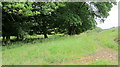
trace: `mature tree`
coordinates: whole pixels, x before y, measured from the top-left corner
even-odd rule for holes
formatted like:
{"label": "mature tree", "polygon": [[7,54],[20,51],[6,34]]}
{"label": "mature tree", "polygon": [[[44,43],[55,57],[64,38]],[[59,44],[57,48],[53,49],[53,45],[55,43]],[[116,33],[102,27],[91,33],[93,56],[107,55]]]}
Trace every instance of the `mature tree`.
{"label": "mature tree", "polygon": [[4,2],[3,4],[2,2],[3,9],[2,14],[3,12],[3,18],[2,16],[3,23],[2,28],[3,26],[3,41],[6,40],[9,42],[10,40],[10,36],[17,36],[17,39],[22,38],[20,39],[24,39],[25,34],[29,33],[31,31],[31,27],[35,27],[35,26],[39,28],[38,31],[40,31],[40,33],[44,34],[45,38],[47,38],[47,26],[48,28],[47,24],[48,26],[47,22],[48,24],[47,20],[44,20],[48,17],[47,16],[51,15],[52,12],[60,6],[62,6],[62,5],[58,3],[48,2],[44,3],[46,2]]}
{"label": "mature tree", "polygon": [[[35,32],[39,32],[39,33],[44,35],[44,38],[48,38],[47,34],[51,32],[53,32],[51,31],[55,28],[53,26],[55,22],[51,21],[55,19],[51,17],[53,17],[52,14],[54,11],[60,7],[63,7],[64,5],[64,3],[50,2],[45,2],[47,3],[41,2],[36,2],[38,3],[34,3],[34,5],[33,9],[34,7],[33,11],[37,12],[35,11],[40,12],[40,14],[36,14],[32,17],[34,17],[34,22],[38,23],[36,24],[38,25],[34,26],[34,30]],[[37,30],[39,31],[36,31]]]}
{"label": "mature tree", "polygon": [[31,10],[33,9],[30,7],[32,3],[26,3],[28,4],[24,3],[19,2],[21,3],[14,2],[16,3],[11,2],[13,3],[5,2],[3,3],[2,4],[2,9],[3,7],[2,14],[3,14],[2,17],[2,28],[3,26],[2,30],[3,29],[2,31],[3,35],[2,33],[3,38],[3,42],[5,39],[7,43],[8,42],[10,41],[10,36],[17,36],[17,38],[22,38],[23,39],[25,34],[28,30],[31,23],[28,21],[28,16],[33,14]]}
{"label": "mature tree", "polygon": [[56,22],[57,27],[59,27],[59,29],[62,29],[70,35],[78,34],[85,31],[89,29],[93,29],[96,25],[97,24],[95,20],[95,19],[99,19],[98,18],[103,21],[104,21],[104,18],[108,18],[106,17],[110,14],[108,12],[110,11],[113,5],[114,4],[116,3],[110,2],[67,2],[66,4],[65,2],[65,7],[60,8],[54,13],[57,24]]}
{"label": "mature tree", "polygon": [[109,14],[108,12],[110,11],[114,3],[115,2],[58,2],[60,3],[56,2],[5,2],[3,3],[2,4],[2,11],[3,15],[2,19],[3,23],[3,41],[5,38],[8,42],[10,40],[10,36],[17,36],[18,40],[19,38],[24,39],[24,35],[30,33],[28,32],[32,32],[42,34],[44,35],[44,38],[48,38],[47,34],[48,34],[54,31],[55,32],[66,33],[70,35],[78,34],[87,30],[92,29],[96,26],[97,22],[94,20],[99,19],[103,21]]}

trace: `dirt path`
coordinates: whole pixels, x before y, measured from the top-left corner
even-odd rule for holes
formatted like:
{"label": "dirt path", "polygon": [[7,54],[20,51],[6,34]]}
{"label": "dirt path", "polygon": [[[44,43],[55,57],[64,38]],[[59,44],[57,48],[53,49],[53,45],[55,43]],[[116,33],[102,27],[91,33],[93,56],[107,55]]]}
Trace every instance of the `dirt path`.
{"label": "dirt path", "polygon": [[[102,49],[93,54],[89,56],[81,57],[75,60],[67,61],[63,62],[66,64],[71,63],[85,63],[95,61],[100,59],[104,59],[109,60],[118,61],[117,54],[118,56],[118,51],[117,50],[113,50],[108,48],[102,48]],[[59,64],[60,65],[62,63],[54,63],[58,65]]]}

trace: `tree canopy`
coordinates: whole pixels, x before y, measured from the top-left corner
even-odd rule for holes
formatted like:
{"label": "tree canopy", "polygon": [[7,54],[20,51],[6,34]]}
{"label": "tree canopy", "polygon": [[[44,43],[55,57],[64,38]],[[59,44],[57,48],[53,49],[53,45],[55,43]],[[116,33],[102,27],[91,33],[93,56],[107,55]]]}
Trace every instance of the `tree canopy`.
{"label": "tree canopy", "polygon": [[3,13],[2,19],[3,25],[2,23],[3,30],[2,32],[3,40],[10,40],[10,36],[16,36],[18,40],[19,39],[23,39],[25,38],[24,36],[28,34],[43,34],[45,38],[49,38],[47,36],[47,34],[49,34],[52,32],[58,33],[62,33],[70,35],[79,34],[90,29],[91,29],[95,28],[97,23],[96,20],[96,19],[100,19],[100,20],[104,21],[107,16],[109,16],[109,13],[108,13],[111,9],[116,3],[114,2],[3,2],[2,5],[2,15]]}

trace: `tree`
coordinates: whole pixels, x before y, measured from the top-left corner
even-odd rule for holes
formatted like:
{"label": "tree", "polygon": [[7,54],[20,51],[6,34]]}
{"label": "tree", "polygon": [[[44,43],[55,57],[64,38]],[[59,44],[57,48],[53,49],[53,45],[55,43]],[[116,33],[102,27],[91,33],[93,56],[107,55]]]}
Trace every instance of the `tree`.
{"label": "tree", "polygon": [[[38,26],[39,25],[41,29],[38,30],[43,30],[39,32],[41,32],[42,34],[42,31],[46,39],[47,37],[47,33],[46,28],[47,30],[45,23],[46,25],[46,21],[42,20],[45,18],[40,16],[46,16],[51,14],[51,12],[52,12],[60,6],[59,3],[54,3],[50,2],[44,3],[46,2],[4,2],[3,4],[2,2],[3,13],[2,11],[3,15],[3,19],[2,17],[3,23],[3,40],[7,39],[5,40],[10,41],[10,36],[17,36],[17,39],[21,38],[24,39],[24,36],[25,34],[30,32],[31,27],[35,27],[36,22]],[[7,17],[7,21],[6,19]],[[36,18],[33,18],[34,17]]]}
{"label": "tree", "polygon": [[15,36],[19,39],[24,39],[24,35],[29,33],[32,32],[42,34],[44,35],[44,38],[48,38],[47,34],[52,33],[50,32],[66,33],[70,35],[79,34],[87,30],[95,28],[97,23],[96,23],[95,19],[99,19],[98,18],[103,21],[109,14],[108,12],[110,11],[114,3],[115,2],[58,2],[60,3],[56,2],[4,2],[3,4],[2,2],[3,16],[2,18],[3,22],[3,26],[2,24],[3,30],[3,41],[5,38],[7,42],[8,41],[10,40],[10,36]]}
{"label": "tree", "polygon": [[8,44],[10,41],[10,36],[17,36],[17,39],[21,38],[24,39],[24,36],[27,31],[28,31],[30,24],[27,18],[28,18],[29,15],[32,15],[31,11],[29,11],[33,9],[29,7],[31,6],[30,5],[33,3],[26,3],[28,4],[23,3],[19,3],[15,2],[16,3],[11,2],[13,3],[5,2],[3,3],[2,4],[2,9],[3,7],[2,14],[3,14],[2,19],[3,23],[2,24],[3,29],[2,27],[3,31],[2,29],[3,35],[2,34],[3,38],[3,41],[6,41]]}
{"label": "tree", "polygon": [[[52,13],[60,7],[63,7],[65,5],[62,3],[53,2],[49,2],[43,3],[45,2],[40,3],[42,2],[36,2],[38,3],[34,3],[34,5],[33,9],[34,7],[33,11],[38,12],[40,12],[40,14],[36,14],[32,17],[34,17],[34,22],[38,23],[37,24],[37,26],[34,26],[35,32],[41,32],[39,33],[44,35],[44,38],[48,38],[47,34],[53,31],[51,30],[55,28],[53,26],[55,22],[51,21],[53,20],[52,17]],[[36,31],[37,28],[38,31]]]}
{"label": "tree", "polygon": [[64,29],[65,32],[67,32],[67,34],[71,35],[78,34],[87,30],[95,28],[96,24],[97,24],[95,19],[99,18],[100,20],[104,21],[105,17],[106,19],[109,14],[108,12],[110,11],[114,3],[115,4],[114,2],[88,2],[90,3],[86,2],[75,2],[77,3],[73,2],[67,2],[69,3],[65,3],[65,7],[60,8],[56,10],[55,15],[56,18],[54,19],[57,19],[56,22],[59,22],[55,24],[60,26],[56,26],[62,29]]}

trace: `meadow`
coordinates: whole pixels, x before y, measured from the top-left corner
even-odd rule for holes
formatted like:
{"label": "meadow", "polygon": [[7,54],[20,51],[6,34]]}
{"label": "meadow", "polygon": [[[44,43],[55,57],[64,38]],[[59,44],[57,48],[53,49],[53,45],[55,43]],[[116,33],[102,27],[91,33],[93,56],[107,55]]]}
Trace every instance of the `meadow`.
{"label": "meadow", "polygon": [[[113,29],[105,30],[98,32],[94,30],[89,30],[85,32],[80,34],[81,35],[75,35],[71,36],[60,34],[53,35],[49,35],[49,38],[45,39],[44,40],[42,35],[40,35],[28,36],[28,38],[36,39],[34,40],[30,40],[15,42],[12,43],[2,47],[2,65],[59,65],[57,64],[62,65],[117,65],[118,63],[118,61],[116,60],[106,59],[100,58],[96,60],[92,61],[82,62],[76,61],[78,62],[73,62],[74,60],[78,60],[83,58],[81,57],[88,57],[98,52],[103,49],[110,49],[111,51],[115,51],[117,52],[118,48],[118,46],[119,46],[117,41],[119,40],[118,37],[118,28],[111,28]],[[115,56],[117,59],[118,55],[118,54],[116,53]],[[12,37],[13,39],[15,38],[13,37]],[[72,62],[69,62],[70,61]]]}

